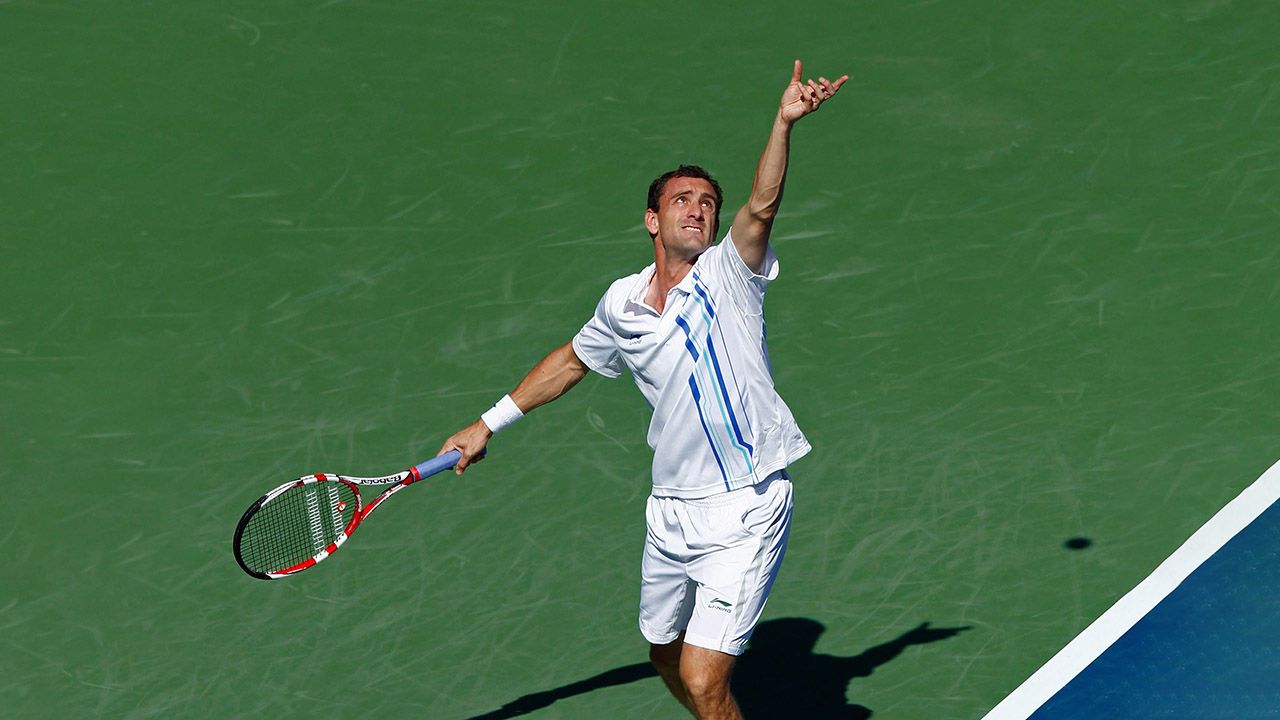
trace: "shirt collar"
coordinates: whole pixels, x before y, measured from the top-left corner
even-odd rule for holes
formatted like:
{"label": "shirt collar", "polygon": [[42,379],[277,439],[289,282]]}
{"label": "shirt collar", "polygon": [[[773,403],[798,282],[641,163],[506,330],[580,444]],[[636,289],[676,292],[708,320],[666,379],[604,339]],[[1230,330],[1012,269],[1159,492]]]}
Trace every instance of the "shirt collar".
{"label": "shirt collar", "polygon": [[[656,310],[645,303],[645,298],[648,286],[651,281],[656,270],[656,264],[652,263],[639,273],[635,281],[629,290],[627,298],[627,302],[646,312],[656,315],[660,315]],[[673,289],[687,295],[694,292],[696,265]]]}
{"label": "shirt collar", "polygon": [[627,299],[628,304],[634,306],[637,310],[651,314],[657,314],[655,310],[647,305],[644,301],[648,285],[656,269],[656,264],[650,264],[638,274],[635,281],[628,292]]}
{"label": "shirt collar", "polygon": [[696,264],[675,287],[677,289],[687,294],[694,292],[695,276],[697,269]]}

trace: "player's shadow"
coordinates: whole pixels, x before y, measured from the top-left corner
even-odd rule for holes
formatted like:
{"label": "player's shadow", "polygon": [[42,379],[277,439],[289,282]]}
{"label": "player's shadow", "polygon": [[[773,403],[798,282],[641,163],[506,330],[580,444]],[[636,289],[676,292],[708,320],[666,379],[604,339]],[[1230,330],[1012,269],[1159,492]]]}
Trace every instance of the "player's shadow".
{"label": "player's shadow", "polygon": [[[948,639],[969,627],[933,628],[925,622],[892,640],[847,657],[817,654],[812,651],[825,628],[821,623],[805,618],[785,618],[763,622],[757,627],[748,650],[739,660],[733,675],[732,688],[746,718],[759,719],[801,717],[811,720],[861,720],[872,717],[872,709],[847,702],[846,690],[851,679],[870,676],[876,668],[894,659],[908,647]],[[473,717],[468,720],[497,720],[521,716],[549,706],[557,701],[597,690],[655,677],[656,673],[649,663],[638,663],[607,671],[592,677],[548,690],[522,696],[494,711]]]}

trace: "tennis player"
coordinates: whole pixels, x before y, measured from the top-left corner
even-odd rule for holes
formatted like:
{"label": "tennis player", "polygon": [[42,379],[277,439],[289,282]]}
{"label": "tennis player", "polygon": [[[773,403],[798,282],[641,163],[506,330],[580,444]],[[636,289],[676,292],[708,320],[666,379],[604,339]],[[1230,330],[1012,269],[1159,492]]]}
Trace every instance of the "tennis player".
{"label": "tennis player", "polygon": [[532,410],[563,395],[591,370],[610,378],[628,370],[653,412],[647,439],[654,452],[642,575],[639,628],[651,645],[650,659],[675,698],[701,720],[730,720],[741,716],[729,689],[731,671],[759,619],[785,552],[792,510],[792,484],[786,468],[811,448],[773,385],[766,344],[763,305],[766,288],[779,274],[779,264],[768,240],[782,197],[793,124],[831,98],[848,78],[801,82],[802,64],[797,59],[757,168],[751,195],[721,242],[715,243],[723,193],[714,179],[699,166],[682,166],[657,178],[650,186],[644,221],[653,242],[654,264],[611,285],[577,336],[542,359],[508,396],[446,441],[439,452],[457,449],[463,454],[455,469],[461,474],[486,446],[490,437]]}

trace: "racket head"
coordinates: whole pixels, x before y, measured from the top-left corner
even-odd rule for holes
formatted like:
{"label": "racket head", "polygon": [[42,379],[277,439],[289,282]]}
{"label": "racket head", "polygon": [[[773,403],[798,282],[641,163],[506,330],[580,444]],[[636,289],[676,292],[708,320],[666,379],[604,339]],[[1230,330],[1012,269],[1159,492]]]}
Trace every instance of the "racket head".
{"label": "racket head", "polygon": [[361,499],[357,485],[346,478],[332,474],[318,473],[281,485],[257,500],[246,510],[237,526],[233,541],[234,554],[241,568],[252,577],[266,580],[286,577],[311,567],[334,553],[350,535],[363,517]]}

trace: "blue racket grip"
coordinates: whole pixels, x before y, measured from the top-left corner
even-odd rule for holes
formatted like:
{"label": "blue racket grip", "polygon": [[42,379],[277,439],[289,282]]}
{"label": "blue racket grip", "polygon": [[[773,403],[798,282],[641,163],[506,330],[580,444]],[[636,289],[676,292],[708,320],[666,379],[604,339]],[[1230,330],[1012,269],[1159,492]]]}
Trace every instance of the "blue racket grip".
{"label": "blue racket grip", "polygon": [[[451,450],[439,456],[423,462],[414,467],[420,479],[425,478],[443,471],[454,467],[461,458],[461,453],[457,450]],[[482,450],[478,457],[483,457],[487,454],[487,450]]]}

